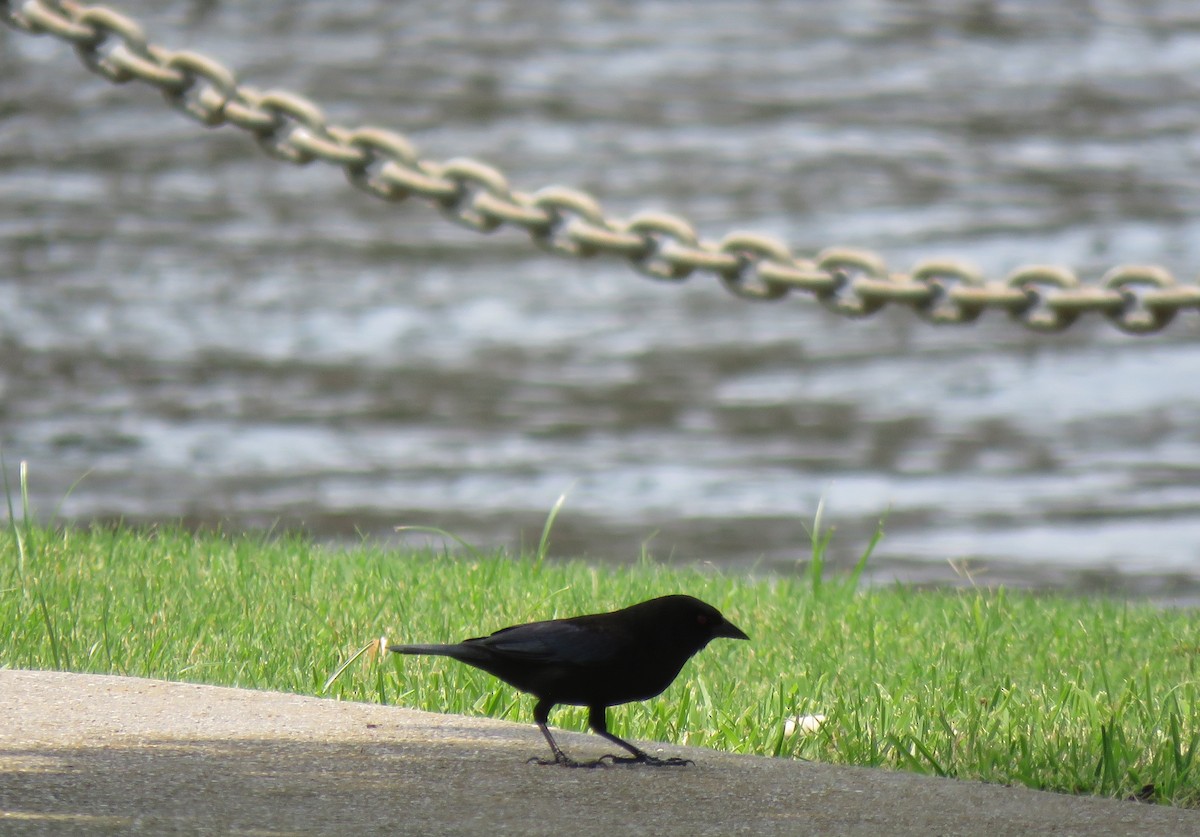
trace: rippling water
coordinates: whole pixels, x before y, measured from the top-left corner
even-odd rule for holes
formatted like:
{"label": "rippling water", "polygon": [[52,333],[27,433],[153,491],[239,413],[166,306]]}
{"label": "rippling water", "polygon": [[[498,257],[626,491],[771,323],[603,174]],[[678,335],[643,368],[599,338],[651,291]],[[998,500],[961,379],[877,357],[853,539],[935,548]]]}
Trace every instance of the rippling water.
{"label": "rippling water", "polygon": [[[807,555],[808,529],[821,499],[840,560],[853,560],[882,515],[888,519],[873,578],[1117,588],[1195,602],[1200,593],[1200,328],[1190,312],[1159,337],[1129,338],[1093,321],[1056,336],[1029,335],[994,312],[974,327],[935,328],[900,310],[849,322],[804,299],[745,304],[702,278],[678,286],[645,281],[616,261],[565,261],[544,254],[513,230],[481,236],[456,228],[420,202],[386,206],[350,188],[335,170],[277,164],[237,130],[203,131],[138,84],[114,88],[83,70],[65,45],[0,30],[0,442],[8,464],[28,459],[38,512],[77,521],[115,518],[304,528],[325,537],[388,536],[397,524],[440,525],[479,545],[533,543],[559,494],[569,493],[551,543],[554,554],[626,561],[637,554],[788,571]],[[707,238],[744,228],[783,237],[800,253],[838,244],[878,249],[897,269],[929,256],[965,257],[995,277],[1026,263],[1069,263],[1093,280],[1113,264],[1153,261],[1194,282],[1199,262],[1200,16],[1193,2],[968,2],[836,0],[803,3],[369,2],[148,3],[120,2],[163,45],[209,52],[257,87],[303,91],[344,124],[373,123],[405,131],[431,159],[470,155],[501,166],[520,189],[557,183],[588,188],[616,215],[657,208],[686,214]]]}

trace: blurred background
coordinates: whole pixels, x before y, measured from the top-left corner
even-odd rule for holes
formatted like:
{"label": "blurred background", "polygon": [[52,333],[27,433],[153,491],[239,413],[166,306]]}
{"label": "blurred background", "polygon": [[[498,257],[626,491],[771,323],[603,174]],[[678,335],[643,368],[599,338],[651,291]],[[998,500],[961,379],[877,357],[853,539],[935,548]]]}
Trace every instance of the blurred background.
{"label": "blurred background", "polygon": [[[13,482],[17,461],[28,460],[35,508],[42,521],[172,521],[237,530],[302,530],[333,542],[396,540],[395,525],[441,526],[481,548],[536,545],[545,516],[565,491],[550,552],[608,562],[653,557],[795,573],[821,500],[838,561],[852,563],[884,516],[886,534],[867,573],[873,582],[1017,584],[1200,602],[1200,323],[1191,311],[1158,336],[1131,338],[1092,318],[1057,336],[1033,335],[995,312],[974,326],[934,328],[901,309],[850,322],[799,296],[768,304],[740,302],[705,277],[678,286],[647,281],[616,260],[571,261],[544,254],[513,230],[482,236],[453,226],[420,201],[389,205],[357,192],[330,166],[291,167],[266,158],[242,131],[201,129],[140,84],[115,87],[85,71],[65,44],[0,28],[0,446]],[[1160,263],[1190,283],[1200,270],[1200,7],[1190,0],[809,0],[803,3],[302,0],[117,2],[158,44],[210,53],[259,89],[284,88],[314,98],[335,122],[386,126],[407,133],[430,160],[472,155],[503,169],[517,189],[563,184],[590,190],[615,216],[653,208],[685,214],[708,239],[739,228],[778,236],[806,255],[833,244],[877,249],[895,270],[936,255],[968,259],[994,278],[1027,263],[1067,263],[1092,281],[1116,263]]]}

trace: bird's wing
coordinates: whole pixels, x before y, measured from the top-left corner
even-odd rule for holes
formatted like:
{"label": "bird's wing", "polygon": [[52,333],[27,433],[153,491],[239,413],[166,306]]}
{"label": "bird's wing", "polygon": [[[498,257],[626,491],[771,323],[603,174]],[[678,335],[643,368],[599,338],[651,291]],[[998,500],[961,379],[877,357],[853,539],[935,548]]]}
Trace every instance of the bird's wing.
{"label": "bird's wing", "polygon": [[612,661],[623,651],[622,644],[607,631],[558,620],[526,624],[503,629],[488,636],[468,641],[486,647],[491,652],[511,659],[546,664],[593,665]]}

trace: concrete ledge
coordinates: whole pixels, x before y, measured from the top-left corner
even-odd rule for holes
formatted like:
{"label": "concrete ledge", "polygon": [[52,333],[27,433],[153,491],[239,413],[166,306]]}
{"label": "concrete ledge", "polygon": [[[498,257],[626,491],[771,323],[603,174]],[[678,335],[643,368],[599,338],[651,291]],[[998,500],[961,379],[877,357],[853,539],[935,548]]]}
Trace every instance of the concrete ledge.
{"label": "concrete ledge", "polygon": [[[945,835],[1200,835],[1200,811],[1047,793],[884,771],[732,755],[665,745],[662,752],[694,758],[695,767],[662,769],[639,767],[575,770],[525,764],[529,755],[541,755],[545,744],[533,726],[280,694],[120,677],[0,670],[0,831],[4,834],[496,834],[628,834]],[[584,758],[605,753],[593,736],[562,733],[563,748]]]}

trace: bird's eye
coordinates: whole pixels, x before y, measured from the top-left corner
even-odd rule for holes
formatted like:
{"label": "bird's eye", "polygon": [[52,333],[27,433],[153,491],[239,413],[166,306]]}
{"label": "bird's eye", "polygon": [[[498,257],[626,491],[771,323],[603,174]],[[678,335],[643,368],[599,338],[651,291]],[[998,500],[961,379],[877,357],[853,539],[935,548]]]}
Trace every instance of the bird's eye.
{"label": "bird's eye", "polygon": [[709,620],[705,614],[698,614],[696,618],[698,625],[707,625]]}

